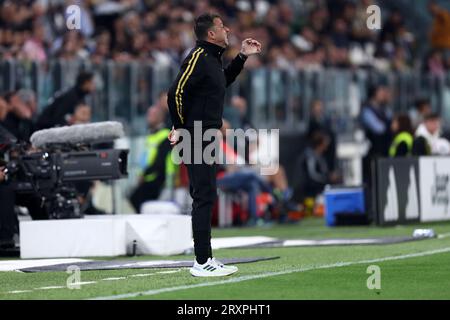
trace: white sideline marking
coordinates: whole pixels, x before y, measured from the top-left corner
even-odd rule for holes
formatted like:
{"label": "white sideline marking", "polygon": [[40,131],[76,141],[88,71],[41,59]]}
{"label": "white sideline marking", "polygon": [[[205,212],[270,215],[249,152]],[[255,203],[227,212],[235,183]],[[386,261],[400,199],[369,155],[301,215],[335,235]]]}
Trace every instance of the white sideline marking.
{"label": "white sideline marking", "polygon": [[[60,286],[48,286],[46,287],[42,287],[34,288],[31,290],[16,290],[5,292],[7,294],[14,294],[31,292],[34,290],[44,290],[63,289],[68,287]],[[79,285],[81,286],[82,285],[94,284],[98,282],[94,281],[87,281],[85,282],[76,282],[70,285],[76,286]]]}
{"label": "white sideline marking", "polygon": [[178,286],[131,293],[116,295],[99,297],[88,299],[91,300],[111,300],[131,298],[139,296],[148,296],[162,293],[171,292],[195,288],[213,286],[232,283],[237,283],[245,281],[270,277],[275,276],[321,269],[325,269],[362,264],[371,264],[371,263],[405,259],[417,257],[421,257],[431,255],[442,253],[450,252],[450,247],[416,253],[395,256],[391,256],[366,260],[357,261],[341,262],[330,264],[306,267],[282,271],[276,272],[271,272],[262,274],[245,276],[225,280],[189,285]]}
{"label": "white sideline marking", "polygon": [[182,269],[178,269],[176,270],[162,271],[158,272],[143,274],[138,274],[132,275],[125,277],[113,277],[101,279],[103,281],[110,281],[125,280],[132,277],[142,277],[151,276],[159,274],[170,274],[179,272]]}
{"label": "white sideline marking", "polygon": [[85,282],[77,282],[71,283],[71,286],[86,285],[91,284],[95,284],[98,282],[94,281],[87,281]]}
{"label": "white sideline marking", "polygon": [[15,291],[10,291],[6,293],[14,294],[23,293],[32,292],[32,290],[13,290]]}
{"label": "white sideline marking", "polygon": [[141,277],[152,276],[156,274],[157,273],[150,273],[146,274],[138,274],[130,275],[130,277]]}
{"label": "white sideline marking", "polygon": [[[158,272],[143,274],[136,274],[124,277],[114,277],[104,278],[100,280],[102,281],[112,281],[125,280],[132,277],[140,277],[153,276],[159,274],[169,274],[176,273],[182,270],[183,269],[179,269],[175,270],[163,271]],[[63,289],[67,287],[61,286],[48,286],[46,287],[33,288],[32,290],[17,290],[5,292],[5,293],[10,294],[15,294],[22,293],[31,292],[34,290],[42,290]],[[80,282],[74,283],[71,285],[82,285],[93,284],[98,283],[95,281],[89,281],[85,282]]]}
{"label": "white sideline marking", "polygon": [[161,271],[155,273],[158,274],[169,274],[176,273],[182,270],[180,269],[176,269],[178,270]]}
{"label": "white sideline marking", "polygon": [[45,290],[58,289],[62,289],[67,287],[61,286],[49,286],[45,287],[36,288],[33,290]]}

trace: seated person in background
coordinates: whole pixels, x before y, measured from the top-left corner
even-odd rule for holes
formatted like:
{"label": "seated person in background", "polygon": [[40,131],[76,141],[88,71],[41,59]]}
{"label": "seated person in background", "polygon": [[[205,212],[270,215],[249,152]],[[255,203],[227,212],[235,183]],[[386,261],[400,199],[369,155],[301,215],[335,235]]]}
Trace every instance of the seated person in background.
{"label": "seated person in background", "polygon": [[280,163],[277,171],[272,174],[260,175],[261,170],[260,165],[262,162],[269,161],[270,153],[265,155],[260,153],[260,148],[265,149],[261,144],[262,142],[257,137],[254,139],[250,139],[249,144],[249,157],[250,166],[260,177],[262,179],[272,187],[272,194],[275,198],[276,202],[281,206],[282,216],[280,219],[281,222],[285,218],[288,211],[298,211],[299,209],[298,204],[292,201],[293,191],[291,187],[289,186],[288,181],[284,167]]}
{"label": "seated person in background", "polygon": [[389,150],[389,157],[397,157],[408,156],[412,154],[413,144],[414,140],[413,133],[413,129],[411,121],[407,114],[399,114],[394,117],[392,122],[391,129],[394,134],[394,138]]}
{"label": "seated person in background", "polygon": [[297,201],[302,202],[307,198],[315,198],[324,191],[325,186],[328,184],[335,184],[340,182],[340,178],[337,173],[329,170],[324,154],[326,151],[330,142],[328,136],[321,132],[316,132],[311,139],[311,143],[297,161],[296,166],[296,172],[295,176],[297,183],[294,190],[294,197]]}
{"label": "seated person in background", "polygon": [[144,169],[138,185],[132,193],[129,200],[138,214],[141,206],[144,202],[151,200],[156,200],[160,196],[161,192],[165,186],[172,187],[176,168],[171,157],[171,149],[170,142],[167,138],[171,129],[165,128],[165,113],[163,109],[159,107],[153,106],[148,109],[147,114],[147,121],[150,133],[146,139],[146,151],[141,158],[141,165]]}
{"label": "seated person in background", "polygon": [[269,184],[264,181],[256,172],[246,164],[240,164],[245,163],[244,159],[234,151],[233,147],[228,145],[226,141],[226,129],[230,128],[229,121],[223,120],[221,131],[223,139],[220,143],[220,148],[225,159],[223,159],[223,165],[219,166],[217,177],[217,185],[218,187],[231,192],[242,191],[246,192],[248,196],[248,203],[249,219],[247,222],[247,226],[253,226],[264,219],[258,215],[258,210],[257,197],[263,192],[271,193],[272,189]]}
{"label": "seated person in background", "polygon": [[413,154],[418,156],[423,155],[443,155],[450,154],[450,145],[449,141],[441,137],[441,119],[439,115],[434,113],[431,113],[426,116],[422,124],[420,124],[415,133],[415,139],[413,147]]}
{"label": "seated person in background", "polygon": [[[227,158],[227,163],[219,173],[217,179],[217,185],[225,190],[234,191],[242,190],[248,194],[249,200],[248,205],[250,217],[247,225],[252,225],[263,222],[264,218],[258,215],[257,203],[259,194],[267,193],[270,199],[269,205],[279,205],[281,210],[280,221],[283,221],[288,210],[296,211],[299,208],[291,200],[292,192],[288,185],[284,169],[281,165],[274,175],[261,175],[258,164],[249,164],[245,161],[243,156],[238,154],[233,148],[226,143],[226,129],[230,128],[229,122],[223,119],[223,124],[221,132],[224,139],[221,143],[221,148],[225,157]],[[256,158],[258,155],[258,144],[250,141],[250,148],[249,153],[253,163],[259,163]],[[243,165],[235,165],[239,163]]]}

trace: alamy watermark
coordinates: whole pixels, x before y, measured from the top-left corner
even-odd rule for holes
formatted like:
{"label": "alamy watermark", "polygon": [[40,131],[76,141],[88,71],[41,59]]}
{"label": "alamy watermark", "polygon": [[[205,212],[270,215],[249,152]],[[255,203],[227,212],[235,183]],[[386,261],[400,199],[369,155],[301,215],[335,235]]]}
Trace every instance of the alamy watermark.
{"label": "alamy watermark", "polygon": [[66,271],[70,276],[67,278],[66,283],[67,288],[72,290],[73,289],[81,289],[81,274],[80,267],[76,265],[70,265],[72,266],[68,266]]}
{"label": "alamy watermark", "polygon": [[70,30],[80,30],[81,28],[81,8],[77,5],[71,5],[67,7],[65,12],[66,16],[66,27]]}
{"label": "alamy watermark", "polygon": [[371,265],[367,267],[366,273],[370,275],[367,280],[366,284],[368,289],[371,290],[381,290],[381,269],[379,266],[375,265]]}
{"label": "alamy watermark", "polygon": [[[271,175],[276,174],[279,168],[279,129],[248,129],[244,131],[243,129],[225,129],[225,140],[222,132],[218,129],[209,129],[203,130],[201,121],[194,121],[194,126],[193,131],[181,128],[177,130],[181,139],[175,146],[172,151],[172,161],[176,164],[199,164],[203,163],[210,164],[241,165],[252,165],[258,167],[261,175]],[[254,141],[257,145],[254,157],[249,157],[247,164],[243,155],[245,155],[246,141]],[[236,156],[227,156],[223,147],[224,141],[230,150],[237,150]]]}
{"label": "alamy watermark", "polygon": [[381,10],[379,6],[377,5],[372,5],[368,6],[366,11],[369,16],[366,21],[366,25],[369,30],[380,30],[381,28]]}

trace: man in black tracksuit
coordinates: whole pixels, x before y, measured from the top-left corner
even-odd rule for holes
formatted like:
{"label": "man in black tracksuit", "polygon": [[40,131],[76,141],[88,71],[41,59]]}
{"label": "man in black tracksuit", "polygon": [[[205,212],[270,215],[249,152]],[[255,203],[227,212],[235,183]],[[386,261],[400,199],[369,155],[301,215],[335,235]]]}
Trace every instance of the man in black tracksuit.
{"label": "man in black tracksuit", "polygon": [[[197,37],[197,45],[189,54],[183,62],[179,73],[168,92],[168,104],[173,125],[173,128],[169,136],[172,145],[177,144],[179,137],[179,129],[185,129],[193,134],[194,121],[201,121],[203,132],[208,129],[220,129],[222,125],[222,119],[224,100],[226,88],[233,82],[241,71],[248,56],[261,52],[261,45],[257,40],[247,39],[243,41],[241,51],[225,69],[222,64],[222,56],[228,44],[228,34],[230,30],[224,26],[220,16],[209,14],[203,14],[195,20],[195,33]],[[196,262],[193,268],[197,265],[203,265],[212,259],[211,242],[211,212],[217,195],[216,190],[216,165],[207,163],[203,160],[199,163],[186,164],[190,182],[190,194],[193,199],[192,210],[192,224]],[[211,270],[219,268],[223,271],[227,268],[220,264],[203,267]],[[198,276],[212,276],[217,274],[204,274],[191,269],[191,274]],[[232,272],[215,272],[219,275],[226,275],[235,272],[237,268]],[[195,137],[191,134],[192,146],[194,139],[202,139],[202,137]],[[209,142],[203,142],[201,152]]]}

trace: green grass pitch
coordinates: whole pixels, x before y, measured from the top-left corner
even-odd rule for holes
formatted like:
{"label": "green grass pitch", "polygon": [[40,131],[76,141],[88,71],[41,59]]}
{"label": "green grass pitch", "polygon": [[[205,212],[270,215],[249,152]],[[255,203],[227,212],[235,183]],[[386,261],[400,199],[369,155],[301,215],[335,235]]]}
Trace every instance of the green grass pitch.
{"label": "green grass pitch", "polygon": [[[81,289],[67,289],[66,284],[69,274],[62,272],[34,273],[0,272],[0,299],[93,299],[97,298],[124,299],[279,299],[285,300],[302,299],[450,299],[450,222],[392,227],[326,227],[322,219],[310,218],[298,224],[260,228],[213,229],[213,237],[264,235],[284,239],[345,238],[411,235],[414,228],[432,228],[444,237],[427,240],[388,245],[343,246],[290,248],[231,249],[215,250],[215,257],[280,256],[280,259],[239,265],[239,273],[223,278],[200,279],[190,276],[188,269],[148,269],[81,272]],[[377,265],[380,269],[381,288],[369,290],[366,282],[371,275],[366,271],[369,265]],[[184,260],[194,258],[186,254],[169,258]],[[142,256],[129,259],[161,259],[161,257]]]}

